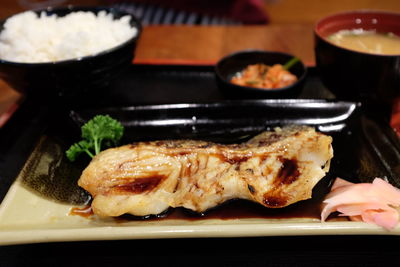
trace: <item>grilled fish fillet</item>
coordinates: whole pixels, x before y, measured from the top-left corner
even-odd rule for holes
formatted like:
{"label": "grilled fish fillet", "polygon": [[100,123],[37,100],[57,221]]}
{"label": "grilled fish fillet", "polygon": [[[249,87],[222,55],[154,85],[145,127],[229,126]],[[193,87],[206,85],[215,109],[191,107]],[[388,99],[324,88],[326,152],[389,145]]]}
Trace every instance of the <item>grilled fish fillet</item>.
{"label": "grilled fish fillet", "polygon": [[269,208],[280,208],[311,197],[312,189],[320,179],[324,177],[329,168],[330,160],[333,156],[332,141],[331,137],[318,132],[313,128],[304,126],[288,126],[268,132],[264,132],[244,143],[225,145],[202,141],[186,140],[176,140],[141,142],[106,150],[98,154],[81,174],[78,184],[93,196],[92,207],[94,213],[101,216],[119,216],[126,213],[138,216],[143,216],[161,213],[170,207],[183,207],[201,213],[230,199],[245,199],[257,202]]}

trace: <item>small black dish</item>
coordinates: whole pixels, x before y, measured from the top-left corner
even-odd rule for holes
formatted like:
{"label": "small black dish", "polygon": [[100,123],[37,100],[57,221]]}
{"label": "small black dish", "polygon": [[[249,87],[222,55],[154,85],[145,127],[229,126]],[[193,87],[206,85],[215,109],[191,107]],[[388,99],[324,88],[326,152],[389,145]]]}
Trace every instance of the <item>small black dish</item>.
{"label": "small black dish", "polygon": [[277,89],[267,89],[236,85],[230,82],[231,78],[237,73],[245,69],[248,65],[262,63],[268,65],[279,64],[283,65],[295,57],[287,53],[255,50],[246,50],[231,54],[223,58],[216,64],[215,68],[217,83],[222,92],[226,98],[238,99],[243,99],[262,98],[266,99],[289,98],[296,98],[302,91],[307,73],[307,68],[300,60],[289,69],[291,73],[297,76],[298,80],[292,85]]}
{"label": "small black dish", "polygon": [[[142,30],[141,24],[139,20],[130,14],[122,12],[114,8],[102,7],[70,7],[50,8],[33,11],[39,14],[44,12],[48,15],[55,14],[60,17],[64,16],[72,12],[83,11],[97,14],[101,11],[105,11],[112,14],[114,19],[118,19],[126,15],[131,15],[130,25],[137,28],[137,35],[117,46],[93,55],[83,57],[74,59],[55,62],[43,63],[25,63],[13,62],[0,59],[0,78],[4,79],[13,89],[30,98],[47,101],[64,99],[71,102],[92,89],[105,88],[109,82],[130,65],[133,59],[136,45]],[[0,23],[0,31],[3,30],[5,20]]]}

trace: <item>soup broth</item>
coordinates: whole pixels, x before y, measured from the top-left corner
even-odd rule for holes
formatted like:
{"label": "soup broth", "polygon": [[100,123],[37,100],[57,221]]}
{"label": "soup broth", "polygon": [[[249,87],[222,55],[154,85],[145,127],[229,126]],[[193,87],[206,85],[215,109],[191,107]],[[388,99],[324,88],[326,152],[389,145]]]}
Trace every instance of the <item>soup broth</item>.
{"label": "soup broth", "polygon": [[400,55],[400,37],[392,33],[377,33],[376,31],[354,30],[341,30],[329,36],[328,39],[334,43],[342,47],[362,52],[377,54],[396,55]]}

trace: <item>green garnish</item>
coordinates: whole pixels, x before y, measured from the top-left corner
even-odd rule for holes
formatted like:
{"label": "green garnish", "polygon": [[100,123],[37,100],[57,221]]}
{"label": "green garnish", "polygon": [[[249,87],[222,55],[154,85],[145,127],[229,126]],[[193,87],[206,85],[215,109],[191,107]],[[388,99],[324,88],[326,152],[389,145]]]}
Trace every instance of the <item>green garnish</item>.
{"label": "green garnish", "polygon": [[81,127],[81,134],[82,140],[72,145],[66,152],[66,156],[70,161],[74,161],[80,154],[84,152],[92,158],[100,152],[104,147],[108,147],[115,146],[123,136],[124,128],[121,123],[107,115],[97,115],[86,123]]}
{"label": "green garnish", "polygon": [[301,60],[298,59],[300,58],[295,57],[293,58],[283,65],[283,68],[286,70],[288,70],[294,65]]}

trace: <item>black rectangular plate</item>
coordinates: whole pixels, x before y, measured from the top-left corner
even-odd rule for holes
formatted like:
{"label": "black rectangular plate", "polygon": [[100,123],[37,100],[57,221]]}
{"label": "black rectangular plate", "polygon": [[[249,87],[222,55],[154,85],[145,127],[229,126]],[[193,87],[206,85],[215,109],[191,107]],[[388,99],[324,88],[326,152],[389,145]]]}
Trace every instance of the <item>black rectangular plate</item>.
{"label": "black rectangular plate", "polygon": [[337,102],[325,100],[244,100],[242,101],[228,101],[197,104],[184,103],[178,104],[148,105],[72,110],[61,120],[54,120],[44,134],[45,138],[28,161],[29,171],[22,176],[25,184],[36,190],[41,194],[59,201],[71,203],[84,203],[90,199],[75,184],[82,170],[88,163],[88,156],[71,164],[65,157],[64,152],[73,143],[80,139],[80,126],[96,115],[107,114],[120,121],[125,127],[125,133],[121,144],[143,141],[174,139],[198,139],[221,143],[241,143],[261,132],[279,126],[296,124],[314,126],[317,130],[333,137],[334,156],[329,173],[324,181],[325,188],[315,193],[320,196],[326,194],[331,179],[338,177],[354,182],[370,182],[376,177],[386,178],[394,185],[399,187],[400,145],[391,128],[385,128],[363,115],[360,104],[352,102]]}

